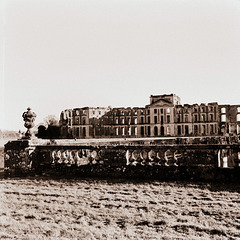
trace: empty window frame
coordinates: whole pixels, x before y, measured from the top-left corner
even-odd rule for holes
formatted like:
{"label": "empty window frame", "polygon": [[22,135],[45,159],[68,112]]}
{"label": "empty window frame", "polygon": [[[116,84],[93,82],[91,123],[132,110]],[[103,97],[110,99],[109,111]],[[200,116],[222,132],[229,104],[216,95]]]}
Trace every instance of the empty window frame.
{"label": "empty window frame", "polygon": [[121,130],[122,135],[125,135],[125,128],[123,126]]}
{"label": "empty window frame", "polygon": [[167,115],[167,123],[170,123],[170,115]]}
{"label": "empty window frame", "polygon": [[167,135],[170,135],[170,127],[168,125],[166,131],[167,129]]}
{"label": "empty window frame", "polygon": [[238,114],[237,115],[237,121],[240,121],[240,113]]}
{"label": "empty window frame", "polygon": [[136,137],[137,135],[137,127],[134,127],[134,133]]}

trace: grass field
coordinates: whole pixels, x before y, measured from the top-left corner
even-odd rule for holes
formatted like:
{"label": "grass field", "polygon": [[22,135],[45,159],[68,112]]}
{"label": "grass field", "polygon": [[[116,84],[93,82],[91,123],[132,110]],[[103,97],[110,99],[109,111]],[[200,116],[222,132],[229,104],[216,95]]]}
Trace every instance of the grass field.
{"label": "grass field", "polygon": [[0,184],[0,239],[109,239],[237,239],[240,235],[240,197],[239,186],[227,185],[214,185],[182,183],[171,183],[154,181],[150,182],[131,182],[124,180],[98,180],[94,179],[60,180],[33,178],[26,179],[1,179]]}

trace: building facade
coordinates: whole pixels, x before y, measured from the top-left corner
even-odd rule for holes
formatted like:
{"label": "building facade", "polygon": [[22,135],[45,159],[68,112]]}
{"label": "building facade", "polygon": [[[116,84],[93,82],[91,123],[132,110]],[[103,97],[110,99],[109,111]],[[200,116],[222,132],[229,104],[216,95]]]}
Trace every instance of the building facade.
{"label": "building facade", "polygon": [[219,136],[240,135],[240,105],[220,105],[216,102],[205,104],[187,104],[181,105],[179,97],[174,94],[167,94],[163,95],[150,95],[150,104],[142,108],[136,107],[131,108],[91,107],[68,109],[62,111],[60,116],[61,136],[64,138],[94,138],[121,137],[125,138],[134,137],[167,137],[202,136]]}

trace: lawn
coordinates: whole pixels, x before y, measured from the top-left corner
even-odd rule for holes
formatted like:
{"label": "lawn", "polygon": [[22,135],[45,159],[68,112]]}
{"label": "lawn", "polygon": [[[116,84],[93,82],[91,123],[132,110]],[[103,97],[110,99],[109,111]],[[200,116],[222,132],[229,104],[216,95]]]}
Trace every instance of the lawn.
{"label": "lawn", "polygon": [[150,181],[146,182],[121,180],[71,179],[60,180],[36,178],[22,179],[1,179],[0,184],[0,239],[118,239],[237,239],[240,235],[240,185],[220,184],[200,184],[169,182]]}

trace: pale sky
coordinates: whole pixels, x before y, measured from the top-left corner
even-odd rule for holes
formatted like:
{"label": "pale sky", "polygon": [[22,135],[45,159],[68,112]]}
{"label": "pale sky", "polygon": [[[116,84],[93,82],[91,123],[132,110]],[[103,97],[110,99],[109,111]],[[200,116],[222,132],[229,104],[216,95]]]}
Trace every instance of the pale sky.
{"label": "pale sky", "polygon": [[23,126],[22,113],[30,106],[37,115],[35,123],[41,123],[46,116],[53,114],[59,118],[60,113],[63,109],[88,106],[96,107],[100,106],[125,107],[144,106],[149,103],[149,95],[154,94],[165,94],[174,93],[180,96],[182,104],[217,102],[221,104],[240,104],[240,0],[108,0],[0,0],[1,18],[0,40],[1,44],[0,56],[1,70],[1,101],[1,116],[0,129],[17,130],[26,130]]}

